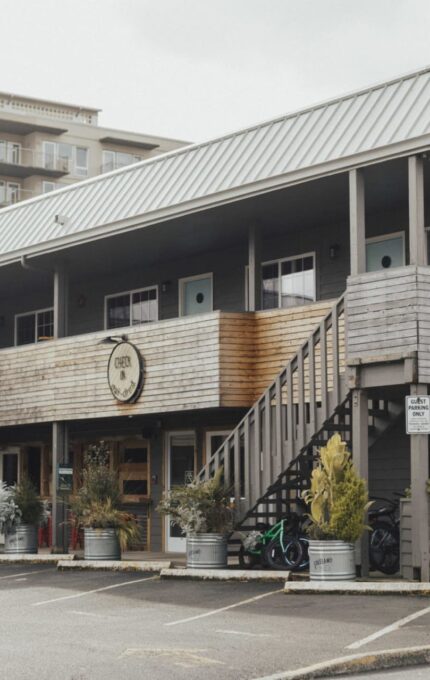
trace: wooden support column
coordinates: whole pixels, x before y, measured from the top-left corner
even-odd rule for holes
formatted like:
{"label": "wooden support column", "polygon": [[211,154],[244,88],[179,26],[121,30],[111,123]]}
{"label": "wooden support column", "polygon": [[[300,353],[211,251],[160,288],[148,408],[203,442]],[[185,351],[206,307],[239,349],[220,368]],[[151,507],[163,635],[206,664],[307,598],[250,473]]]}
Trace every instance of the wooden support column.
{"label": "wooden support column", "polygon": [[[411,434],[410,439],[411,471],[411,495],[412,517],[412,562],[414,569],[414,576],[425,582],[430,581],[429,564],[429,540],[430,535],[429,516],[429,498],[426,488],[426,481],[429,477],[429,436],[425,434]],[[428,394],[427,385],[411,385],[411,396],[423,396]]]}
{"label": "wooden support column", "polygon": [[261,234],[259,226],[254,224],[250,226],[248,237],[248,311],[256,311],[261,309]]}
{"label": "wooden support column", "polygon": [[59,463],[67,463],[69,458],[68,433],[68,428],[66,423],[62,422],[53,422],[52,425],[52,553],[68,553],[68,528],[65,523],[67,519],[67,509],[64,502],[64,498],[58,493],[57,482],[57,469]]}
{"label": "wooden support column", "polygon": [[54,293],[53,297],[54,319],[54,338],[66,337],[67,333],[68,305],[68,274],[64,264],[56,266],[54,273]]}
{"label": "wooden support column", "polygon": [[350,219],[350,268],[351,276],[366,272],[365,216],[365,190],[363,172],[359,169],[354,169],[349,171],[349,197]]}
{"label": "wooden support column", "polygon": [[423,159],[418,156],[413,156],[408,159],[409,211],[409,241],[410,263],[413,265],[424,266],[428,264],[427,251],[427,238],[425,228],[424,199],[424,174]]}
{"label": "wooden support column", "polygon": [[[354,389],[352,392],[352,454],[354,464],[360,476],[368,481],[368,399],[366,391],[361,389]],[[356,552],[357,560],[357,564],[360,568],[361,576],[368,576],[369,570],[368,539],[368,534],[366,531],[362,538],[358,543]]]}

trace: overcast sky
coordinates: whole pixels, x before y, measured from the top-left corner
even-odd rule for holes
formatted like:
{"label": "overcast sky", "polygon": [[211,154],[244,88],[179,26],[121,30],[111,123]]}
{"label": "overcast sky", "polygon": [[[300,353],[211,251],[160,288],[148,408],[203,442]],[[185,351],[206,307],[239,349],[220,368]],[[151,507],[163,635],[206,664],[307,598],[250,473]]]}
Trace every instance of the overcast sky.
{"label": "overcast sky", "polygon": [[101,123],[106,126],[198,141],[261,121],[348,91],[430,64],[430,0],[0,0],[0,90],[102,108]]}

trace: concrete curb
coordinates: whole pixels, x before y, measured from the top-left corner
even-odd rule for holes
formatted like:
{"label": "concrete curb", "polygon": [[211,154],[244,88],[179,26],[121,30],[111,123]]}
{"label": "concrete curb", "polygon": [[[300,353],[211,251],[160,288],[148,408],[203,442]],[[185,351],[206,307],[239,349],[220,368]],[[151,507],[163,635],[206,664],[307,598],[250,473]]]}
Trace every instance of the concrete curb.
{"label": "concrete curb", "polygon": [[72,562],[75,558],[75,554],[24,554],[8,555],[0,554],[0,565],[3,564],[57,564],[60,560],[66,562]]}
{"label": "concrete curb", "polygon": [[289,577],[290,572],[284,571],[254,570],[224,569],[207,569],[177,568],[164,568],[160,574],[161,578],[179,579],[223,581],[238,581],[247,582],[251,581],[268,582],[279,582],[284,583]]}
{"label": "concrete curb", "polygon": [[288,594],[310,594],[314,595],[327,594],[366,595],[413,595],[430,596],[430,583],[408,582],[396,581],[390,582],[386,581],[378,582],[334,582],[286,582],[284,592]]}
{"label": "concrete curb", "polygon": [[147,572],[159,572],[165,568],[171,567],[171,562],[167,560],[161,561],[134,561],[126,560],[112,561],[108,560],[104,561],[90,560],[74,560],[73,562],[68,560],[59,560],[57,567],[60,570],[88,570],[111,571]]}
{"label": "concrete curb", "polygon": [[430,646],[404,648],[393,650],[385,650],[364,654],[359,654],[343,657],[320,663],[292,671],[281,672],[266,676],[257,678],[253,680],[310,680],[318,678],[330,678],[341,675],[354,675],[393,668],[400,668],[411,666],[426,665],[430,663]]}

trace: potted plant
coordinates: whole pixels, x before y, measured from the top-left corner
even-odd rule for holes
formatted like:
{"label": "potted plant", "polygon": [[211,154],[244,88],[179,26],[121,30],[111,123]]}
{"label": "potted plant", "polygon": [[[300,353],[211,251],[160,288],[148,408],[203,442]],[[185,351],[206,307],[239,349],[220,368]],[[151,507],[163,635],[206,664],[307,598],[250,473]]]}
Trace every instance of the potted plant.
{"label": "potted plant", "polygon": [[223,483],[223,471],[221,467],[212,479],[201,482],[195,481],[187,485],[174,487],[165,496],[158,506],[158,511],[169,516],[172,523],[178,526],[186,536],[187,566],[191,568],[225,568],[227,564],[227,537],[233,527],[233,511],[230,504],[230,493]]}
{"label": "potted plant", "polygon": [[121,551],[125,549],[140,538],[140,531],[134,516],[120,508],[121,496],[117,472],[109,468],[109,450],[103,441],[96,445],[90,446],[84,455],[84,467],[82,475],[82,485],[71,504],[74,525],[79,529],[84,528],[84,558],[94,560],[117,560],[121,558]]}
{"label": "potted plant", "polygon": [[312,472],[310,490],[304,493],[304,499],[310,506],[310,516],[311,522],[308,530],[311,540],[309,541],[310,579],[322,581],[341,580],[354,580],[356,576],[355,563],[355,544],[367,528],[365,524],[366,513],[369,505],[366,481],[360,478],[352,463],[351,456],[339,434],[334,434],[320,452],[320,459],[317,466]]}
{"label": "potted plant", "polygon": [[9,554],[36,554],[38,548],[37,533],[38,527],[44,515],[44,506],[34,486],[28,478],[24,478],[18,485],[9,488],[4,482],[0,486],[0,529],[5,537],[4,553]]}

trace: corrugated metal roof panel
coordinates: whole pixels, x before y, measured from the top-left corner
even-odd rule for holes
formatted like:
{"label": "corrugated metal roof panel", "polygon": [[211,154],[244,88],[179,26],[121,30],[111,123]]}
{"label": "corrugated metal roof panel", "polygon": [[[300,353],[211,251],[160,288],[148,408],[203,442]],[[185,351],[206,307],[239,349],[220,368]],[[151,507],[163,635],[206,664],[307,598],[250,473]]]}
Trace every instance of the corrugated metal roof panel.
{"label": "corrugated metal roof panel", "polygon": [[[90,237],[93,229],[99,230],[126,220],[148,216],[154,218],[167,211],[173,216],[185,204],[222,197],[223,192],[245,191],[248,185],[290,175],[294,172],[421,137],[430,134],[430,68],[389,81],[208,142],[180,149],[34,199],[0,210],[0,259],[5,261],[9,255],[33,248],[41,251],[53,241],[65,244],[75,236]],[[62,225],[55,222],[55,214],[67,215],[67,223]]]}

